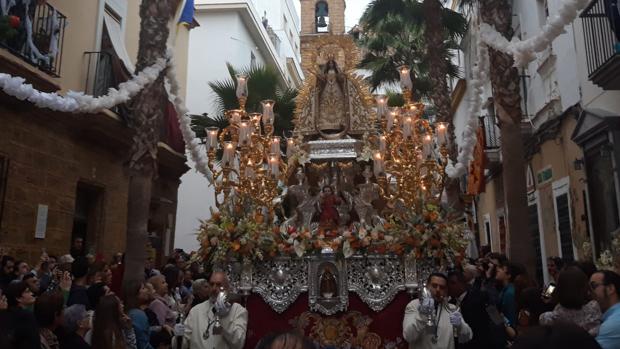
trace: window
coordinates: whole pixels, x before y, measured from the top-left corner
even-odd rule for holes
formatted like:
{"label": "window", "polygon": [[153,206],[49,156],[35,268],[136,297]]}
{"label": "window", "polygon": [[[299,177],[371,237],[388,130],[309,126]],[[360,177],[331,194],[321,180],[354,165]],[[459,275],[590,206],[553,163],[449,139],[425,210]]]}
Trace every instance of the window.
{"label": "window", "polygon": [[572,220],[570,211],[569,188],[569,178],[566,177],[553,183],[553,191],[555,215],[556,231],[558,235],[558,244],[561,258],[570,261],[574,261],[574,253],[572,235]]}
{"label": "window", "polygon": [[8,157],[4,156],[0,153],[0,227],[2,226],[2,222],[4,203],[6,195],[6,191],[8,178],[8,170],[9,162]]}
{"label": "window", "polygon": [[77,186],[74,213],[72,235],[71,241],[74,241],[78,237],[84,240],[85,246],[90,247],[95,247],[98,242],[98,237],[100,237],[102,221],[103,203],[104,192],[103,188],[95,185],[79,182]]}
{"label": "window", "polygon": [[486,245],[488,245],[491,251],[493,250],[492,241],[492,234],[490,222],[490,215],[486,213],[483,217],[484,227],[485,236],[486,240]]}
{"label": "window", "polygon": [[613,154],[607,139],[605,139],[605,143],[594,146],[585,153],[586,163],[587,179],[592,229],[594,251],[598,255],[603,251],[611,248],[612,236],[620,227],[620,223],[618,215],[618,206],[616,189],[614,179],[614,167],[612,158]]}

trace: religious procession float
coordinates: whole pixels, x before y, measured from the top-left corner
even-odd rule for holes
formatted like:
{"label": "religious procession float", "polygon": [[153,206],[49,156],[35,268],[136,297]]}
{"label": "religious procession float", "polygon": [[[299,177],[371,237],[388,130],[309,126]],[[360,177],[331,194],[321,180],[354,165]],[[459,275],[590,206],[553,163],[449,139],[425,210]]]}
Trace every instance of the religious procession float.
{"label": "religious procession float", "polygon": [[[384,347],[390,341],[396,347],[404,345],[399,333],[405,304],[431,270],[447,269],[461,258],[467,242],[463,239],[464,224],[449,219],[439,203],[446,178],[448,129],[445,123],[432,123],[424,116],[424,104],[412,100],[412,82],[408,66],[399,67],[405,104],[400,107],[389,107],[386,96],[372,96],[363,79],[354,73],[358,55],[353,40],[344,36],[326,35],[313,42],[312,63],[297,99],[293,133],[283,137],[274,134],[274,101],[262,101],[262,113],[249,113],[244,109],[248,94],[248,77],[240,74],[235,77],[239,109],[226,111],[229,126],[224,129],[207,128],[206,146],[218,210],[200,227],[201,259],[211,267],[224,269],[228,273],[235,293],[245,296],[249,314],[260,310],[262,319],[248,325],[255,332],[260,332],[268,313],[273,314],[270,325],[283,318],[291,325],[303,329],[313,322],[311,336],[325,344],[340,345],[365,342],[372,347]],[[391,338],[368,331],[368,325],[382,315],[390,317]],[[390,313],[386,311],[400,294],[400,300]]]}

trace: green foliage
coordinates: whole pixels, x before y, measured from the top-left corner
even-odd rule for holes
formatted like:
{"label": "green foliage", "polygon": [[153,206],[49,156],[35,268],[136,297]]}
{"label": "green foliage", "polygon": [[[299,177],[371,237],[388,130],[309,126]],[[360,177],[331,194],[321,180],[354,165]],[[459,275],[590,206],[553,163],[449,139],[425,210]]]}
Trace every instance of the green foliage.
{"label": "green foliage", "polygon": [[[395,83],[399,81],[398,67],[404,64],[411,66],[414,79],[414,93],[416,98],[430,96],[431,86],[428,75],[430,65],[434,63],[429,60],[429,53],[432,49],[436,53],[437,48],[427,46],[424,35],[426,30],[424,12],[421,3],[415,0],[375,0],[369,4],[360,21],[363,31],[356,43],[366,50],[359,67],[370,70],[372,74],[368,79],[373,89],[384,83]],[[467,21],[461,14],[444,8],[442,14],[442,23],[446,34],[444,49],[440,54],[447,63],[447,75],[451,77],[460,77],[460,69],[452,63],[453,52],[449,50],[459,49],[457,41],[463,36],[467,29]]]}
{"label": "green foliage", "polygon": [[239,104],[236,95],[236,75],[241,72],[248,76],[248,85],[249,95],[245,105],[247,113],[256,112],[261,112],[261,100],[273,99],[276,103],[274,110],[275,117],[274,124],[274,135],[281,135],[293,129],[293,120],[297,90],[280,85],[279,74],[272,66],[253,66],[239,71],[227,62],[227,67],[230,77],[229,79],[209,82],[209,86],[216,95],[217,111],[216,115],[192,115],[192,128],[199,138],[206,137],[204,127],[217,127],[222,129],[228,126],[228,121],[224,114],[226,110],[239,109]]}
{"label": "green foliage", "polygon": [[16,34],[17,36],[17,30],[12,27],[11,26],[9,21],[10,17],[11,16],[0,16],[0,42],[4,42],[8,40],[11,40]]}

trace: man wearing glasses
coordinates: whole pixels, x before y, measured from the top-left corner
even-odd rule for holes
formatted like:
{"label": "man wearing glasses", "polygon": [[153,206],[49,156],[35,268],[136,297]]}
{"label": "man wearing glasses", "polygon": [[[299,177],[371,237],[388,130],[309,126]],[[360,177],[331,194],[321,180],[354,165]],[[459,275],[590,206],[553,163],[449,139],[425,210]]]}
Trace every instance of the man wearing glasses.
{"label": "man wearing glasses", "polygon": [[592,290],[593,297],[598,303],[603,313],[602,322],[596,339],[603,349],[615,349],[620,348],[620,301],[619,297],[620,287],[620,275],[611,271],[603,270],[593,274],[590,279],[590,286]]}

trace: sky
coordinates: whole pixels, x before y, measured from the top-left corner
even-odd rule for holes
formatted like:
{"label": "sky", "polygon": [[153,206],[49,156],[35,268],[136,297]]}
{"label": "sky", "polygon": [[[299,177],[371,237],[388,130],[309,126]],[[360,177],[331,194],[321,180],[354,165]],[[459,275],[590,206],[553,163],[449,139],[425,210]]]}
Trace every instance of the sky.
{"label": "sky", "polygon": [[[213,187],[205,187],[205,183],[202,175],[190,176],[182,176],[182,181],[191,183],[188,185],[180,186],[178,196],[187,196],[209,198],[205,200],[205,205],[213,204]],[[197,250],[199,246],[196,237],[196,232],[193,231],[195,224],[184,226],[182,225],[192,223],[188,222],[183,223],[181,220],[177,220],[177,224],[174,245],[175,248],[181,248],[187,251]],[[346,2],[345,19],[345,28],[347,31],[357,24],[366,7],[371,0],[349,0]],[[200,217],[204,216],[205,208],[194,205],[188,200],[179,200],[177,211],[182,211],[186,214],[191,216]],[[293,0],[298,16],[300,12],[300,4],[299,0]]]}

